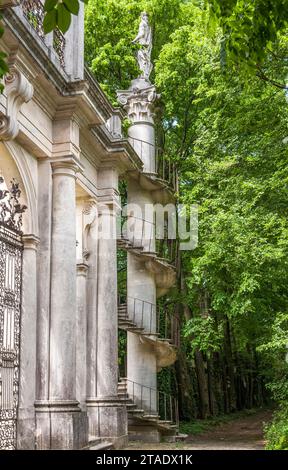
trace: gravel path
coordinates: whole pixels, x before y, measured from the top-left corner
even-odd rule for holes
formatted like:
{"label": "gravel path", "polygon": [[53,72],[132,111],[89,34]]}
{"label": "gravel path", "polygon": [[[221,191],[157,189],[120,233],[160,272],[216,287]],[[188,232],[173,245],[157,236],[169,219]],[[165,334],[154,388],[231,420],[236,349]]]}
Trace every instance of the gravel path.
{"label": "gravel path", "polygon": [[217,426],[214,429],[198,435],[190,435],[185,442],[181,442],[173,444],[166,443],[154,444],[146,444],[142,442],[131,442],[126,450],[203,450],[263,450],[265,444],[263,436],[263,424],[270,421],[272,413],[269,411],[261,411],[257,413],[246,417],[240,418],[234,421]]}

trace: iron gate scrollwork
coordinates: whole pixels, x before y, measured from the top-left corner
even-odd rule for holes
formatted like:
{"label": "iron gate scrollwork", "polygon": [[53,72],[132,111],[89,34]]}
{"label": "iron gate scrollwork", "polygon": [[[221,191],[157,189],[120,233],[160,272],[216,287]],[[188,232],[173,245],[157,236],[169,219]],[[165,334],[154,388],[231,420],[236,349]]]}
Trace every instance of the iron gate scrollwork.
{"label": "iron gate scrollwork", "polygon": [[20,337],[21,295],[22,273],[22,255],[23,247],[21,234],[22,214],[27,207],[19,203],[21,192],[18,184],[15,180],[11,181],[11,186],[8,190],[4,185],[4,180],[0,175],[0,450],[11,450],[16,448],[19,380]]}

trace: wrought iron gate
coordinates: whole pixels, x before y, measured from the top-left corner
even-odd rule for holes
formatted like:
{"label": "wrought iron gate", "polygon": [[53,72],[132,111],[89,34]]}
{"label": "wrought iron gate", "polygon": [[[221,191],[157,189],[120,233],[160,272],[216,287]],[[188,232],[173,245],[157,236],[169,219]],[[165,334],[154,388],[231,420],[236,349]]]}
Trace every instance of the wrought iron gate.
{"label": "wrought iron gate", "polygon": [[17,422],[19,377],[20,332],[21,298],[22,268],[22,255],[23,247],[21,237],[22,214],[27,207],[19,204],[20,191],[18,183],[13,179],[10,189],[2,188],[4,181],[0,175],[0,449],[16,449]]}

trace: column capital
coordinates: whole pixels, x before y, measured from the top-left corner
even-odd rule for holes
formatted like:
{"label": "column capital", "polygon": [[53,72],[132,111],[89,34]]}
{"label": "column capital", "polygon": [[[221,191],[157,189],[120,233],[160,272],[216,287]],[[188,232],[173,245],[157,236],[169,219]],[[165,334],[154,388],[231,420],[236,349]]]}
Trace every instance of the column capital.
{"label": "column capital", "polygon": [[98,215],[106,214],[115,215],[120,212],[121,212],[121,205],[120,205],[118,200],[113,199],[105,200],[106,199],[102,200],[100,199],[97,206]]}
{"label": "column capital", "polygon": [[87,276],[88,271],[89,267],[85,262],[81,261],[80,260],[77,264],[77,276],[82,276],[86,278]]}
{"label": "column capital", "polygon": [[24,249],[26,250],[28,249],[37,251],[37,250],[40,240],[36,235],[30,234],[26,234],[22,236],[23,246],[24,244]]}
{"label": "column capital", "polygon": [[155,102],[161,97],[156,92],[156,88],[145,80],[143,79],[135,79],[128,90],[120,90],[117,92],[118,102],[123,106],[127,113],[129,118],[133,124],[140,122],[142,122],[154,124],[154,114]]}
{"label": "column capital", "polygon": [[112,189],[107,189],[99,190],[98,196],[97,199],[97,206],[98,214],[100,215],[105,212],[109,210],[109,212],[117,211],[115,212],[121,211],[121,205],[118,192],[111,188]]}
{"label": "column capital", "polygon": [[76,178],[76,173],[81,172],[82,172],[83,168],[79,160],[77,159],[73,156],[68,155],[67,157],[62,157],[59,159],[51,159],[51,165],[53,173],[52,176],[59,175],[63,175],[70,176]]}

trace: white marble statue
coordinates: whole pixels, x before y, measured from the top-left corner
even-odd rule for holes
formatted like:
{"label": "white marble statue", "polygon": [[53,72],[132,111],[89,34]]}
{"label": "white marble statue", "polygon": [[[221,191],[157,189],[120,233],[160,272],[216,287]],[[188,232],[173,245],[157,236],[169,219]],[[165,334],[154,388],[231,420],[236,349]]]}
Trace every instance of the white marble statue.
{"label": "white marble statue", "polygon": [[152,31],[149,23],[148,14],[145,12],[141,12],[141,20],[138,33],[136,38],[131,42],[135,44],[137,43],[141,45],[141,47],[137,53],[137,60],[139,67],[142,72],[140,78],[145,78],[143,79],[149,80],[150,75],[153,67],[151,62],[152,42]]}

